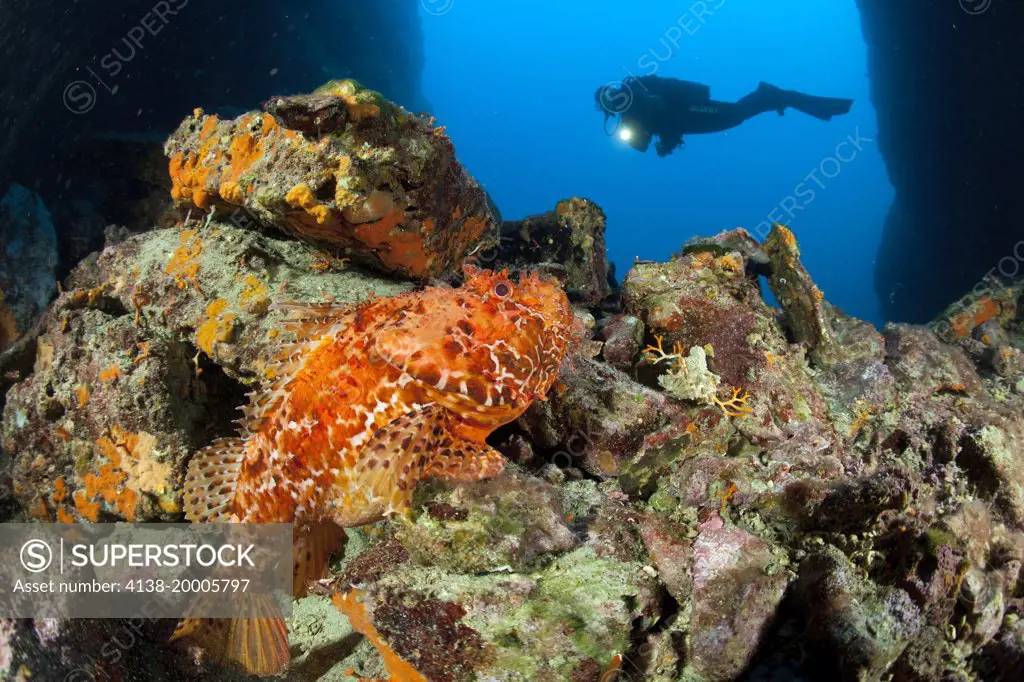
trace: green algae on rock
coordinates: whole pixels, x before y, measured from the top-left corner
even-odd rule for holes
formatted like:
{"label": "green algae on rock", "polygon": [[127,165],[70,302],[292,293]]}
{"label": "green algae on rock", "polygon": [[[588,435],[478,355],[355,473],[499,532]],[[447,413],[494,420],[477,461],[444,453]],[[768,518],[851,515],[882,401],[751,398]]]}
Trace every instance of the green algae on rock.
{"label": "green algae on rock", "polygon": [[400,527],[396,535],[415,561],[448,570],[469,573],[504,570],[521,571],[534,568],[575,547],[577,542],[564,521],[564,514],[555,489],[544,481],[515,474],[504,474],[493,480],[438,491],[414,517],[411,523]]}
{"label": "green algae on rock", "polygon": [[584,547],[565,554],[541,572],[473,575],[451,573],[435,568],[408,566],[389,574],[365,590],[373,623],[395,652],[429,679],[457,682],[480,679],[526,682],[536,680],[571,680],[574,671],[595,665],[599,671],[607,667],[615,654],[627,651],[630,645],[631,623],[645,611],[656,594],[653,578],[638,565],[597,556],[592,549]]}

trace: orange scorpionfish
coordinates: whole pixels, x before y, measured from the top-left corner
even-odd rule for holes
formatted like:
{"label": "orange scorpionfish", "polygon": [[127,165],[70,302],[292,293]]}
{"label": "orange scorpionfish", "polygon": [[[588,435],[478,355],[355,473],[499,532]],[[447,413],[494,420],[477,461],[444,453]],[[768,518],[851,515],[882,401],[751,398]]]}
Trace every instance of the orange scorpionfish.
{"label": "orange scorpionfish", "polygon": [[[286,306],[298,314],[289,327],[298,336],[268,369],[273,382],[245,408],[242,437],[221,439],[196,453],[188,467],[184,503],[186,517],[193,522],[294,523],[294,597],[305,596],[308,583],[324,577],[329,557],[341,545],[344,527],[358,526],[408,511],[416,484],[421,478],[471,482],[501,473],[504,458],[484,441],[494,429],[519,417],[534,399],[542,398],[554,382],[574,333],[574,319],[566,296],[558,285],[530,274],[513,283],[506,274],[466,267],[466,284],[457,289],[439,287],[350,306]],[[284,671],[290,662],[287,632],[283,618],[182,619],[174,635],[197,642],[213,660],[233,661],[252,673],[266,675]]]}

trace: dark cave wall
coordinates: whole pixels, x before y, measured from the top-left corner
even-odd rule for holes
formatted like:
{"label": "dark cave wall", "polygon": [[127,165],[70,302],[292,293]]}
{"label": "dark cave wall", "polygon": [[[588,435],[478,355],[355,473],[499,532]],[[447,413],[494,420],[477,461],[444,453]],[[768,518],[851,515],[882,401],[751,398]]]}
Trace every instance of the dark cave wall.
{"label": "dark cave wall", "polygon": [[144,225],[153,212],[137,216],[140,197],[166,178],[166,161],[151,154],[195,106],[230,116],[255,107],[273,95],[305,92],[333,78],[354,77],[415,112],[426,108],[421,95],[422,37],[416,0],[111,0],[7,0],[0,14],[0,120],[5,134],[0,139],[0,195],[15,181],[39,193],[53,213],[62,241],[62,260],[72,262],[102,242],[102,226],[109,223]]}
{"label": "dark cave wall", "polygon": [[[1024,159],[1024,2],[1013,0],[858,0],[868,55],[873,100],[879,116],[879,143],[897,196],[886,222],[876,265],[875,286],[888,319],[925,323],[974,287],[992,271],[1024,276],[1024,261],[1014,256],[1014,247],[1024,236],[1024,185],[1021,164]],[[1016,251],[1024,260],[1024,246]]]}

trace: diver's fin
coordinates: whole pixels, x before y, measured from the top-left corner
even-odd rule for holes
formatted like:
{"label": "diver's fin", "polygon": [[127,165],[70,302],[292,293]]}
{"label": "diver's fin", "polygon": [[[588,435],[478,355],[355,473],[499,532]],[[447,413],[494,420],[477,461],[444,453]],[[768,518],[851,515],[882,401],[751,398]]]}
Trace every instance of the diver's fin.
{"label": "diver's fin", "polygon": [[[185,618],[181,620],[171,637],[171,641],[182,639],[190,641],[203,650],[211,660],[221,663],[235,663],[250,674],[265,676],[280,674],[287,669],[290,659],[286,621],[280,617],[260,617],[262,618],[213,619]],[[252,602],[245,607],[246,612],[265,613],[271,616],[281,612],[269,595],[242,595],[240,599],[248,599]]]}
{"label": "diver's fin", "polygon": [[501,454],[486,444],[477,443],[465,440],[457,440],[448,444],[448,438],[443,438],[435,447],[426,471],[426,475],[443,481],[460,482],[470,482],[494,477],[504,471],[505,459]]}
{"label": "diver's fin", "polygon": [[234,498],[238,475],[244,458],[245,441],[239,438],[223,438],[214,442],[195,453],[189,463],[184,488],[184,510],[186,518],[193,522],[223,523],[229,521],[232,514],[231,503]]}
{"label": "diver's fin", "polygon": [[797,91],[783,89],[765,82],[760,82],[756,92],[757,98],[765,111],[775,110],[781,117],[787,108],[792,108],[823,121],[829,121],[833,117],[849,113],[854,100],[849,99],[822,97],[808,95]]}
{"label": "diver's fin", "polygon": [[317,581],[325,576],[330,557],[342,547],[346,537],[343,529],[333,523],[323,523],[312,527],[308,531],[295,535],[293,547],[293,596],[298,599],[307,595],[309,583]]}
{"label": "diver's fin", "polygon": [[791,101],[790,106],[801,112],[823,121],[829,121],[835,116],[843,115],[849,113],[854,100],[850,99],[819,97],[793,92],[790,97]]}

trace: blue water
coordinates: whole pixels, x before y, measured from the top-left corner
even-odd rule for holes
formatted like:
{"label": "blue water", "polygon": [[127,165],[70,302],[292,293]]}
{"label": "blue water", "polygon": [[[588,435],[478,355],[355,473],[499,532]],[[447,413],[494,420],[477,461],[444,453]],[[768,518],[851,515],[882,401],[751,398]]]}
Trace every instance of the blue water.
{"label": "blue water", "polygon": [[[689,237],[741,226],[754,232],[774,219],[789,224],[799,238],[806,265],[830,301],[853,315],[879,323],[880,311],[873,285],[873,264],[883,221],[893,195],[877,144],[875,112],[869,99],[866,54],[855,0],[709,0],[702,2],[579,0],[552,2],[548,0],[421,0],[426,45],[425,93],[433,112],[455,142],[461,160],[491,193],[507,220],[552,209],[558,200],[575,194],[598,202],[608,215],[608,251],[621,279],[635,257],[666,260]],[[686,147],[667,158],[637,152],[603,133],[601,113],[594,109],[593,92],[605,82],[652,73],[708,83],[716,100],[734,100],[753,90],[761,80],[812,94],[856,99],[852,113],[825,123],[793,111],[764,114],[726,133],[689,136]],[[856,147],[849,144],[836,149],[848,136],[859,140]]]}

